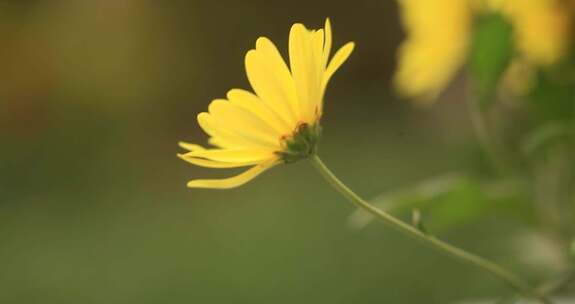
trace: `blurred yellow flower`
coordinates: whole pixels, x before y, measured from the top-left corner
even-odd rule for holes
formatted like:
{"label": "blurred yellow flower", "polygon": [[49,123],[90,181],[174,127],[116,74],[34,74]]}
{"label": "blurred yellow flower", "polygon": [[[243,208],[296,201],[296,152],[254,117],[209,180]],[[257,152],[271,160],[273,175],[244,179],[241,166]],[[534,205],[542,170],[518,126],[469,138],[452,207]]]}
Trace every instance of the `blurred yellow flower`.
{"label": "blurred yellow flower", "polygon": [[244,184],[277,164],[296,161],[314,153],[320,130],[319,123],[323,110],[323,95],[328,82],[334,73],[345,61],[355,47],[351,41],[336,52],[333,58],[329,58],[332,41],[330,20],[326,18],[325,29],[309,30],[299,23],[293,24],[289,36],[289,69],[276,47],[268,38],[262,37],[257,39],[255,48],[247,52],[245,59],[247,77],[255,93],[240,89],[232,89],[227,94],[227,99],[217,99],[211,102],[207,112],[200,113],[197,118],[200,126],[210,137],[209,142],[214,148],[205,148],[199,145],[181,142],[180,146],[189,152],[177,155],[184,160],[195,165],[211,168],[233,168],[251,166],[251,168],[238,175],[223,179],[197,179],[189,182],[187,187],[200,188],[215,188],[224,189],[236,187]]}
{"label": "blurred yellow flower", "polygon": [[428,0],[424,1],[412,0],[399,0],[402,21],[406,31],[407,37],[400,47],[398,54],[398,67],[393,81],[399,93],[407,97],[426,102],[432,101],[447,85],[450,80],[466,60],[473,33],[473,21],[475,15],[493,12],[500,13],[512,24],[519,57],[533,65],[544,66],[556,63],[565,53],[569,44],[570,13],[560,0]]}
{"label": "blurred yellow flower", "polygon": [[436,96],[442,90],[465,61],[470,41],[472,17],[472,8],[470,2],[466,0],[399,0],[402,21],[407,35],[406,39],[400,47],[398,55],[398,68],[395,75],[394,84],[399,92],[409,98],[415,98],[419,101],[426,101],[433,100]]}
{"label": "blurred yellow flower", "polygon": [[514,26],[517,46],[521,55],[528,61],[537,65],[550,65],[558,61],[567,51],[569,40],[570,17],[568,9],[560,1],[552,0],[507,0],[502,3],[500,8],[504,15],[508,17],[510,21]]}

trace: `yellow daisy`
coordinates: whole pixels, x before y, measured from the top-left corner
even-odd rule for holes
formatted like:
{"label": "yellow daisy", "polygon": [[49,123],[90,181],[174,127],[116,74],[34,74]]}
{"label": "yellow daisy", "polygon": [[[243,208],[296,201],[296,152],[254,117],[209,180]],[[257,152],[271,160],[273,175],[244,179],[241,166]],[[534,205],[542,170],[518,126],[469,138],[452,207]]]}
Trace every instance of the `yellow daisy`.
{"label": "yellow daisy", "polygon": [[473,14],[471,2],[464,0],[399,0],[401,18],[407,37],[398,50],[398,67],[394,77],[394,84],[398,91],[406,97],[413,98],[420,102],[431,102],[449,82],[466,60],[470,41]]}
{"label": "yellow daisy", "polygon": [[350,42],[340,48],[330,60],[330,53],[332,41],[330,20],[326,18],[325,29],[309,30],[299,23],[292,25],[289,37],[289,69],[273,42],[264,36],[257,39],[255,49],[248,51],[245,57],[245,66],[248,79],[255,93],[240,89],[233,89],[228,92],[226,98],[213,100],[208,107],[208,112],[202,112],[196,117],[200,126],[210,137],[208,142],[214,147],[206,148],[199,145],[181,142],[180,146],[189,152],[177,156],[194,165],[211,168],[232,168],[252,166],[249,169],[233,177],[221,179],[199,179],[188,181],[188,187],[226,189],[240,186],[251,180],[263,172],[278,164],[293,162],[314,154],[320,131],[319,123],[323,112],[323,96],[328,82],[334,73],[345,61],[353,51],[354,43]]}

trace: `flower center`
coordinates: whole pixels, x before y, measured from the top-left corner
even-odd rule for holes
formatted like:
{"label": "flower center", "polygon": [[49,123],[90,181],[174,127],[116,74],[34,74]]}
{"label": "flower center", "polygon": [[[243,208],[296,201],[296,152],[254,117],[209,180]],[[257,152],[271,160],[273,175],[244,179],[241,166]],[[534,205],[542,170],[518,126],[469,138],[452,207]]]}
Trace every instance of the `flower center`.
{"label": "flower center", "polygon": [[305,123],[300,123],[293,134],[282,139],[284,148],[282,151],[276,152],[285,163],[291,163],[308,157],[311,155],[316,153],[317,149],[317,145],[321,132],[321,128],[319,123],[312,125]]}

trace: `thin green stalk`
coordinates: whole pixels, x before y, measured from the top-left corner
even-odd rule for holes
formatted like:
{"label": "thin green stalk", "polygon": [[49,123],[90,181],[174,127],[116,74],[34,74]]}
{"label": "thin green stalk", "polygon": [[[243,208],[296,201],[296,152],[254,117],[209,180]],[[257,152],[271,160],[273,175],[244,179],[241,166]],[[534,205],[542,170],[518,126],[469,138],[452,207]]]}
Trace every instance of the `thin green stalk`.
{"label": "thin green stalk", "polygon": [[461,249],[442,241],[435,237],[427,234],[381,210],[364,200],[356,194],[334,175],[317,155],[313,155],[309,158],[315,167],[329,183],[345,197],[358,207],[372,214],[389,226],[410,237],[449,256],[476,267],[491,274],[509,285],[523,295],[541,302],[539,303],[552,304],[549,300],[532,289],[530,285],[514,274],[494,263],[479,256],[467,252]]}

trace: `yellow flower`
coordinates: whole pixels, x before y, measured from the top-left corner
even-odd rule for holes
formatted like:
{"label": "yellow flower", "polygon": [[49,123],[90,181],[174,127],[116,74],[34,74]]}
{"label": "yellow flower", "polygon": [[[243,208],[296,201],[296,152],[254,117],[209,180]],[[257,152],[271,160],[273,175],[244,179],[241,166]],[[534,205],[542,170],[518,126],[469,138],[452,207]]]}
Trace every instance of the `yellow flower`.
{"label": "yellow flower", "polygon": [[558,61],[567,52],[569,40],[570,16],[567,8],[561,2],[553,0],[508,0],[503,2],[500,8],[509,19],[514,26],[518,49],[525,59],[533,64],[545,66],[550,65]]}
{"label": "yellow flower", "polygon": [[345,61],[355,47],[351,41],[336,52],[333,58],[329,59],[332,41],[330,21],[326,18],[325,29],[309,30],[299,23],[293,24],[289,36],[289,69],[276,47],[268,38],[262,37],[257,39],[255,49],[248,51],[245,57],[245,65],[248,79],[255,93],[240,89],[233,89],[228,92],[226,99],[217,99],[211,102],[207,112],[200,113],[197,118],[200,127],[210,136],[209,143],[215,147],[207,148],[194,144],[181,142],[180,146],[189,152],[177,155],[184,160],[195,165],[211,168],[223,168],[252,167],[238,175],[223,179],[196,179],[189,182],[187,187],[200,188],[215,188],[224,189],[236,187],[244,184],[277,164],[296,161],[315,153],[316,145],[320,130],[319,122],[323,112],[323,96],[328,82],[334,73]]}
{"label": "yellow flower", "polygon": [[501,13],[513,26],[516,45],[523,60],[537,66],[546,66],[556,63],[565,53],[569,44],[570,13],[560,0],[399,0],[402,21],[406,31],[407,37],[400,47],[398,54],[398,68],[394,78],[395,86],[399,93],[407,97],[422,101],[432,101],[447,85],[466,60],[473,33],[473,19],[478,14],[493,12]]}
{"label": "yellow flower", "polygon": [[471,32],[472,12],[470,2],[463,0],[399,0],[403,25],[406,31],[407,38],[400,47],[398,54],[398,67],[394,79],[394,84],[399,93],[422,102],[433,100],[448,83],[465,61],[470,41]]}

